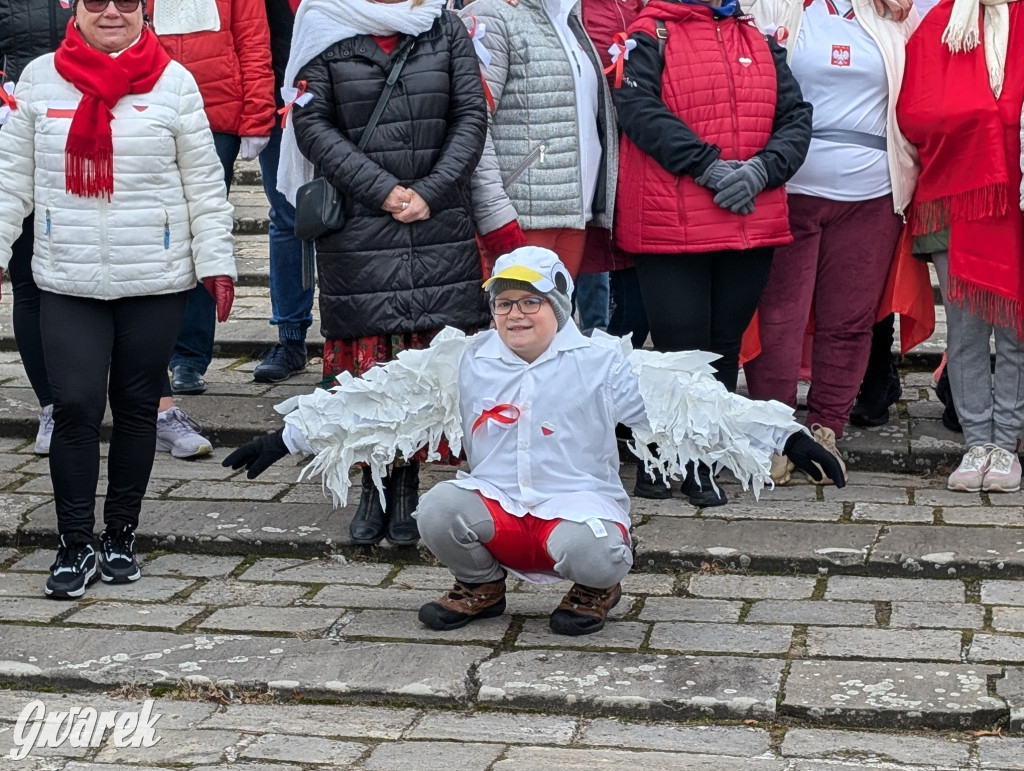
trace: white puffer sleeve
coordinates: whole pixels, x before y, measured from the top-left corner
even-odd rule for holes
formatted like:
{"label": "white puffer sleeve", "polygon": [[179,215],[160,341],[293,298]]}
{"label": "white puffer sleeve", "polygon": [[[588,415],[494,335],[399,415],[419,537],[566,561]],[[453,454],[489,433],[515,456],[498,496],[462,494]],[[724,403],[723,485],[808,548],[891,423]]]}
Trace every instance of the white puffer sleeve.
{"label": "white puffer sleeve", "polygon": [[[185,71],[182,82],[175,139],[179,171],[184,192],[188,204],[193,256],[197,278],[224,275],[236,279],[236,271],[233,253],[233,207],[227,200],[223,168],[217,155],[202,99],[194,78]],[[180,66],[173,62],[169,66]]]}
{"label": "white puffer sleeve", "polygon": [[23,220],[33,211],[35,160],[35,121],[32,100],[32,68],[31,63],[23,72],[14,93],[18,108],[12,112],[9,120],[0,131],[0,269],[6,270],[12,255],[12,245],[21,233]]}

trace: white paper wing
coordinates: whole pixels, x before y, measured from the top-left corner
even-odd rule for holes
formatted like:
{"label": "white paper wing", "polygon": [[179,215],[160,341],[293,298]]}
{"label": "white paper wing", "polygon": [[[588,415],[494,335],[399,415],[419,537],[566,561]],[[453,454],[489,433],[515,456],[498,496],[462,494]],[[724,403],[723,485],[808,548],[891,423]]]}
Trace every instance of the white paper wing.
{"label": "white paper wing", "polygon": [[345,505],[350,484],[349,469],[357,462],[366,463],[371,469],[375,483],[384,498],[382,479],[388,464],[394,461],[397,452],[407,459],[422,447],[428,448],[428,460],[441,460],[437,446],[444,435],[454,456],[461,452],[462,432],[459,407],[458,375],[461,359],[469,340],[462,331],[445,327],[434,339],[428,349],[402,351],[392,362],[372,368],[360,379],[344,373],[338,377],[338,384],[329,391],[322,390],[289,399],[274,408],[285,416],[285,421],[300,431],[316,455],[302,471],[300,478],[322,474],[324,488],[330,489],[335,506]]}
{"label": "white paper wing", "polygon": [[[647,469],[657,468],[666,476],[685,475],[685,465],[690,461],[703,461],[714,469],[728,468],[746,489],[751,484],[756,498],[766,483],[770,485],[770,457],[791,433],[802,428],[794,421],[792,409],[776,401],[754,401],[729,392],[714,379],[712,363],[718,355],[699,351],[660,353],[644,350],[631,350],[627,357],[638,378],[640,390],[650,425],[650,431],[634,429],[635,447],[631,448],[643,461]],[[649,443],[658,445],[658,458],[648,450]]]}

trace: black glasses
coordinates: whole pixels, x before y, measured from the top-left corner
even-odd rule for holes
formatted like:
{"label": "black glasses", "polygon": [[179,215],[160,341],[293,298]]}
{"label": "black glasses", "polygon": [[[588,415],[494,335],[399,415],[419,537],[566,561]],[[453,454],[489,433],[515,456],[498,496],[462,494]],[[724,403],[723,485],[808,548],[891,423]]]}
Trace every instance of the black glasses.
{"label": "black glasses", "polygon": [[511,311],[513,307],[517,307],[522,314],[529,315],[536,314],[547,301],[545,298],[530,296],[516,300],[500,299],[490,300],[490,307],[494,315],[501,316],[508,315]]}
{"label": "black glasses", "polygon": [[82,3],[86,10],[92,13],[103,13],[112,1],[117,11],[123,13],[134,13],[139,7],[142,0],[82,0]]}

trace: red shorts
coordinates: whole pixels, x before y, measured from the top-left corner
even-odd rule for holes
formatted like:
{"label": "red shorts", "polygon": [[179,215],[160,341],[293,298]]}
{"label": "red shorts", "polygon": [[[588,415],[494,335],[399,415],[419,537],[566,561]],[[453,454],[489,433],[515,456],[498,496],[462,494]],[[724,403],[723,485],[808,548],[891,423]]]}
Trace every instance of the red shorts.
{"label": "red shorts", "polygon": [[[492,518],[496,535],[484,545],[488,550],[501,564],[518,571],[529,572],[553,572],[555,563],[547,550],[547,540],[554,528],[564,520],[558,519],[549,520],[537,518],[530,514],[515,516],[505,511],[499,503],[486,497],[477,491]],[[624,538],[628,542],[627,530],[620,524],[616,523]]]}

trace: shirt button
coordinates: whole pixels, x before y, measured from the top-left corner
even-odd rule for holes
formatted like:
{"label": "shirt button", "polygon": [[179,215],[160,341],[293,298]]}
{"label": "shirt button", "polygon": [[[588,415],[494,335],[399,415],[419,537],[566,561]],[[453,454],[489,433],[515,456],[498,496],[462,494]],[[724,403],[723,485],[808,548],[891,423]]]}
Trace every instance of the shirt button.
{"label": "shirt button", "polygon": [[519,445],[519,449],[524,450],[528,449],[529,445],[527,442],[521,442]]}

